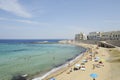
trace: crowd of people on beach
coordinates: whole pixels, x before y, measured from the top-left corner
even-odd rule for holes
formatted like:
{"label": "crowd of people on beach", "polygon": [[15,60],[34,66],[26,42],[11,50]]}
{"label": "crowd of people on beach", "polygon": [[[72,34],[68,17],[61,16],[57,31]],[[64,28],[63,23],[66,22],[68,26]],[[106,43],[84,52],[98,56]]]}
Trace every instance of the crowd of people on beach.
{"label": "crowd of people on beach", "polygon": [[[93,61],[93,64],[91,64],[92,66],[93,71],[94,69],[104,67],[104,63],[103,63],[104,61],[105,60],[96,55],[99,53],[96,51],[92,52],[92,48],[91,50],[90,48],[89,53],[88,55],[84,57],[84,56],[83,54],[84,59],[80,62],[82,63],[78,63],[74,64],[74,67],[71,67],[70,66],[70,64],[68,65],[70,67],[69,69],[67,72],[67,74],[69,74],[73,72],[74,71],[79,71],[77,70],[86,71],[87,67],[85,64],[91,62],[89,61]],[[97,46],[96,49],[99,49]],[[93,79],[94,80],[95,80],[94,76]],[[103,54],[102,56],[104,56]],[[51,78],[50,80],[52,80]],[[56,80],[56,79],[55,78],[55,80]]]}
{"label": "crowd of people on beach", "polygon": [[90,62],[88,61],[92,61],[97,62],[93,64],[93,69],[97,68],[104,67],[103,61],[104,59],[99,58],[101,57],[96,57],[96,54],[98,54],[97,50],[96,52],[92,53],[91,51],[88,56],[83,60],[82,61],[80,64],[75,64],[74,68],[73,69],[71,68],[69,72],[68,73],[68,74],[73,71],[80,70],[85,71],[86,69],[85,63]]}

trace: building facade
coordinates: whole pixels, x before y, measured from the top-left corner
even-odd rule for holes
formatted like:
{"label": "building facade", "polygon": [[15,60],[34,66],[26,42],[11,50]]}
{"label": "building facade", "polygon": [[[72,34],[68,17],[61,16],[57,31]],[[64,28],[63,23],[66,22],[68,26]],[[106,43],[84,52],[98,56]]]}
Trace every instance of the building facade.
{"label": "building facade", "polygon": [[84,40],[86,40],[87,39],[85,35],[86,34],[81,33],[80,34],[76,34],[75,37],[75,41]]}
{"label": "building facade", "polygon": [[100,40],[101,36],[101,32],[91,32],[87,35],[87,39],[90,40]]}
{"label": "building facade", "polygon": [[120,31],[112,31],[108,32],[90,32],[87,37],[88,40],[120,40]]}
{"label": "building facade", "polygon": [[109,32],[102,32],[101,36],[101,40],[120,40],[120,31],[113,31]]}

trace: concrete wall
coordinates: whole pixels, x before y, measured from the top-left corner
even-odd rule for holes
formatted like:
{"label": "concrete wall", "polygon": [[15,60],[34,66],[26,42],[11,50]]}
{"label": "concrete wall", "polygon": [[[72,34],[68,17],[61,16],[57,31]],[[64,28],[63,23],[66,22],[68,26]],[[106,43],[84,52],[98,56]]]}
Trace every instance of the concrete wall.
{"label": "concrete wall", "polygon": [[113,45],[118,46],[120,47],[120,40],[107,40],[106,42]]}
{"label": "concrete wall", "polygon": [[97,44],[98,42],[98,40],[82,40],[78,41],[75,42],[81,43],[92,44]]}
{"label": "concrete wall", "polygon": [[98,44],[99,47],[111,48],[115,48],[115,46],[111,44],[105,42],[105,41],[102,41],[98,42]]}
{"label": "concrete wall", "polygon": [[[78,41],[75,42],[81,43],[92,44],[96,44],[100,41],[98,40],[82,40]],[[120,47],[120,40],[106,40],[106,44],[107,43]]]}

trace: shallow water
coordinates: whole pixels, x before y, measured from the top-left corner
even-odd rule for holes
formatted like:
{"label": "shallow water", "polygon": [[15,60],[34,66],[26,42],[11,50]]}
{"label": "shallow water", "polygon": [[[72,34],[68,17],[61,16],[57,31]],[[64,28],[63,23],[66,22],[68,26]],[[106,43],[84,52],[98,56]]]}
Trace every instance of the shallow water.
{"label": "shallow water", "polygon": [[59,65],[64,63],[68,60],[74,57],[84,51],[85,51],[85,49],[81,47],[71,45],[59,44],[34,44],[28,43],[30,44],[20,43],[9,44],[7,43],[0,43],[0,80],[10,80],[12,76],[19,73],[24,74],[34,75],[38,73],[43,73]]}

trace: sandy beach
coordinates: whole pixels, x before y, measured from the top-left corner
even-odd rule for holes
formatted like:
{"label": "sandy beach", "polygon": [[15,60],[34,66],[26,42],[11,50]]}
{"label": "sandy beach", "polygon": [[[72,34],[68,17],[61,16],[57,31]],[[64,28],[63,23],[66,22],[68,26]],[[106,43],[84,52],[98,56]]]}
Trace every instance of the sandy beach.
{"label": "sandy beach", "polygon": [[[111,54],[110,56],[109,51],[113,50],[112,48],[111,50],[107,48],[98,47],[97,49],[97,45],[85,44],[81,44],[81,43],[79,44],[74,44],[77,45],[87,48],[90,48],[90,50],[85,52],[84,55],[84,56],[79,57],[77,60],[65,67],[59,70],[58,70],[50,75],[48,76],[44,79],[42,80],[48,80],[53,77],[57,80],[81,80],[79,79],[86,80],[92,80],[94,79],[90,77],[90,74],[95,73],[99,76],[94,80],[119,80],[120,78],[116,77],[118,78],[115,77],[115,79],[111,69],[113,68],[110,66],[114,64],[112,63],[110,63]],[[90,56],[89,52],[90,54],[90,52],[95,53],[97,52],[98,53],[93,55],[94,57],[92,57],[92,60],[87,60],[89,61],[85,63],[85,71],[81,70],[82,69],[77,70],[73,70],[75,66],[75,64],[81,64],[83,60]],[[104,66],[100,66],[99,68],[95,66],[96,67],[92,66],[95,64],[95,65],[99,63],[97,62],[95,62],[93,58],[95,58],[95,57],[99,57],[102,61]],[[119,70],[118,68],[117,71]],[[115,71],[114,73],[116,73]]]}

